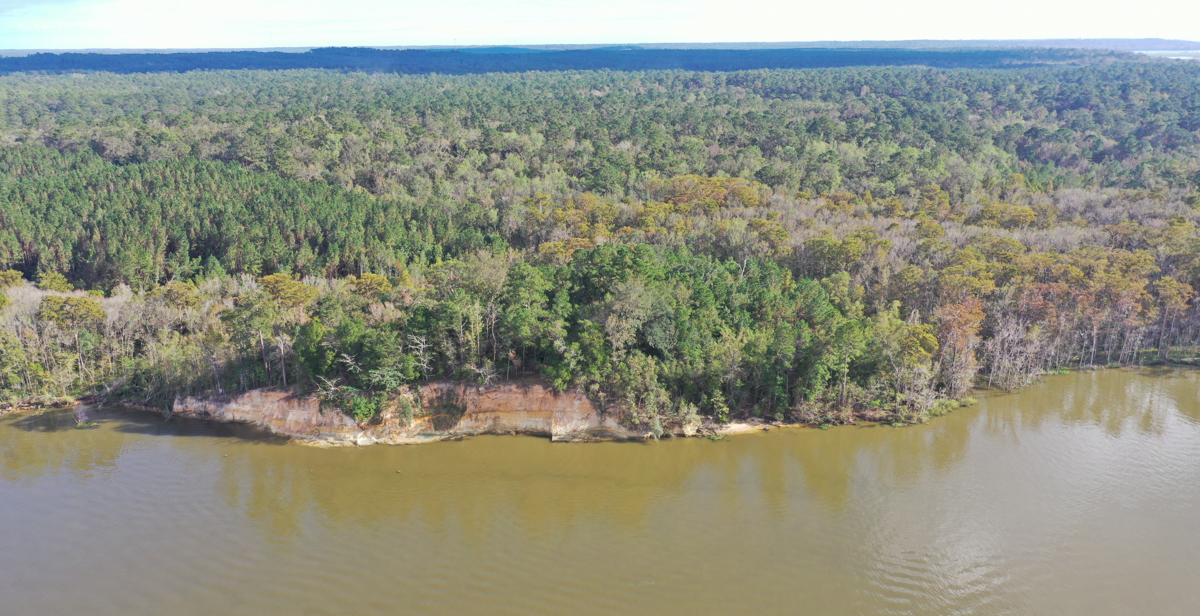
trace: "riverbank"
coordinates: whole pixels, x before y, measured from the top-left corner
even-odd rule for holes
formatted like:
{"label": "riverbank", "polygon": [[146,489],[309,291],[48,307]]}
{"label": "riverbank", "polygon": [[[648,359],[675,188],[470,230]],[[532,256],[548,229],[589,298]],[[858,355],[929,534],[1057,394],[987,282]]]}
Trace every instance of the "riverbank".
{"label": "riverbank", "polygon": [[[362,422],[310,393],[281,388],[260,388],[239,394],[176,398],[168,408],[99,397],[48,397],[0,406],[0,416],[13,412],[32,411],[83,405],[106,405],[217,422],[248,424],[300,444],[319,447],[346,447],[379,444],[399,445],[427,443],[478,435],[528,435],[546,437],[555,442],[634,441],[668,437],[704,437],[715,438],[790,427],[816,427],[817,421],[786,422],[752,418],[723,422],[704,417],[691,422],[665,422],[659,433],[626,425],[617,414],[600,412],[588,397],[577,391],[557,392],[541,381],[511,381],[484,387],[450,380],[395,392],[379,414]],[[832,423],[889,422],[890,413],[848,410]]]}
{"label": "riverbank", "polygon": [[[913,419],[898,419],[893,412],[878,408],[849,408],[833,414],[811,413],[797,415],[808,420],[784,422],[752,417],[723,423],[708,417],[685,423],[664,423],[660,434],[626,425],[616,414],[600,412],[589,398],[576,390],[557,392],[542,381],[526,380],[483,386],[453,381],[431,383],[412,390],[404,388],[372,419],[361,423],[339,409],[324,405],[318,397],[288,389],[262,388],[231,396],[187,397],[174,400],[170,413],[199,419],[255,425],[274,435],[287,437],[300,444],[322,447],[361,446],[376,444],[418,444],[485,434],[542,436],[556,442],[580,442],[622,440],[646,440],[665,437],[722,437],[781,428],[820,427],[866,423],[914,423]],[[954,409],[978,403],[974,397],[958,400],[944,399],[916,422],[946,414]],[[1200,365],[1194,361],[1172,360],[1154,365],[1179,367]],[[159,412],[164,409],[120,403],[124,406]],[[1085,372],[1103,368],[1090,366]]]}
{"label": "riverbank", "polygon": [[29,411],[35,411],[53,408],[59,408],[86,403],[88,401],[67,397],[40,397],[8,403],[0,403],[0,417],[11,413]]}
{"label": "riverbank", "polygon": [[[417,444],[484,434],[521,434],[547,437],[556,442],[581,442],[615,440],[645,440],[657,437],[653,432],[624,426],[616,417],[601,412],[579,391],[556,392],[541,382],[509,382],[485,387],[456,382],[441,382],[424,385],[394,401],[372,420],[361,423],[337,409],[323,407],[318,397],[289,390],[266,388],[249,391],[239,395],[176,399],[171,411],[174,415],[217,421],[253,424],[273,434],[290,438],[295,442],[319,447],[362,446],[376,444]],[[724,436],[798,425],[754,419],[720,424],[709,420],[664,425],[659,437]],[[408,417],[402,409],[420,408],[420,412]]]}

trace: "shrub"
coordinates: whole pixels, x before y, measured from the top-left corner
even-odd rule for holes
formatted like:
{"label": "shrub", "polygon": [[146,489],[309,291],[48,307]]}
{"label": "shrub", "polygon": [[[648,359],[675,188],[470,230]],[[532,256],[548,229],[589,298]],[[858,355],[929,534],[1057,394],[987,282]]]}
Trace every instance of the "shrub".
{"label": "shrub", "polygon": [[343,405],[344,410],[352,416],[360,423],[364,423],[372,419],[378,414],[380,406],[375,399],[364,396],[351,394],[353,395],[348,396]]}

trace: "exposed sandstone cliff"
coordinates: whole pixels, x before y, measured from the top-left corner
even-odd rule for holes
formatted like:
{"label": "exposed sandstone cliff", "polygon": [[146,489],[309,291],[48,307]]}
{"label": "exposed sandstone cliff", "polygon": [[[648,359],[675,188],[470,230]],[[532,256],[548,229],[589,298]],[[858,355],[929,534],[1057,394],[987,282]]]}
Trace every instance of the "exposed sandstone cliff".
{"label": "exposed sandstone cliff", "polygon": [[[257,389],[235,396],[176,399],[172,410],[177,415],[256,424],[271,432],[311,444],[328,445],[404,444],[428,442],[465,435],[488,434],[527,434],[547,436],[556,441],[575,441],[649,438],[651,434],[629,429],[612,417],[599,413],[587,397],[577,392],[557,392],[538,382],[512,382],[486,387],[454,382],[440,382],[423,386],[414,394],[420,397],[420,411],[410,422],[392,405],[370,424],[361,424],[336,409],[323,408],[317,398],[279,389]],[[668,427],[675,434],[694,435],[698,425]]]}

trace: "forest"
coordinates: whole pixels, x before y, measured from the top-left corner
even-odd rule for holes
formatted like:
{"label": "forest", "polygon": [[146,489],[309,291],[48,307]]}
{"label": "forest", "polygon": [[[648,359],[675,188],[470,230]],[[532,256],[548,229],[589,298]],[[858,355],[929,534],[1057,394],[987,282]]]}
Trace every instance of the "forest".
{"label": "forest", "polygon": [[0,398],[10,401],[87,395],[163,406],[179,395],[227,394],[265,386],[298,387],[367,422],[409,385],[450,378],[479,384],[537,378],[561,390],[576,387],[623,421],[659,433],[669,422],[750,417],[828,424],[870,417],[910,423],[946,411],[978,387],[1016,389],[1054,370],[1192,360],[1200,316],[1194,302],[1200,259],[1200,64],[1115,57],[1082,65],[1003,68],[864,67],[742,71],[616,70],[413,75],[315,70],[6,75],[0,80]]}

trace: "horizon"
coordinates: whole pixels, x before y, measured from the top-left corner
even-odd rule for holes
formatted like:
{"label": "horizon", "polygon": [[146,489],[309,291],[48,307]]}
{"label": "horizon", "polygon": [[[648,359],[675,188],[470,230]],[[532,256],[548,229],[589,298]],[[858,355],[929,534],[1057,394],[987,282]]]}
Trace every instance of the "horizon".
{"label": "horizon", "polygon": [[[1031,47],[1072,48],[1071,43],[1080,43],[1079,49],[1116,49],[1128,51],[1200,51],[1200,40],[1153,37],[1076,37],[1071,38],[897,39],[865,39],[790,41],[713,41],[701,42],[655,41],[632,43],[553,43],[525,44],[521,43],[400,45],[304,45],[276,46],[122,47],[72,47],[0,48],[0,56],[42,53],[95,53],[99,54],[154,53],[263,52],[303,53],[317,49],[342,48],[393,50],[430,50],[449,51],[483,49],[524,49],[546,51],[588,50],[615,47],[627,47],[647,49],[711,49],[732,50],[803,49],[926,48],[950,50],[966,48],[1007,47]],[[1190,49],[1177,49],[1178,43]]]}

